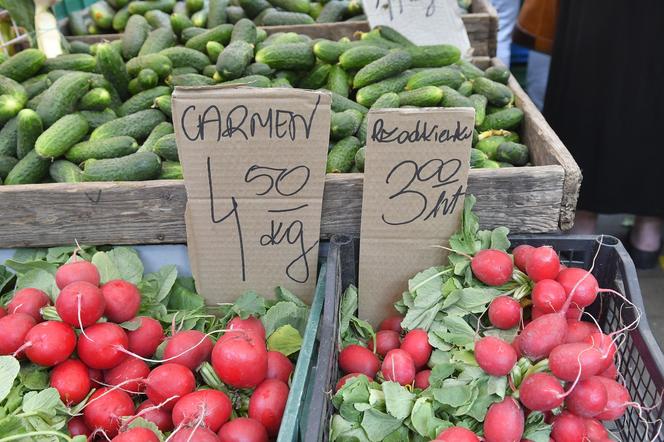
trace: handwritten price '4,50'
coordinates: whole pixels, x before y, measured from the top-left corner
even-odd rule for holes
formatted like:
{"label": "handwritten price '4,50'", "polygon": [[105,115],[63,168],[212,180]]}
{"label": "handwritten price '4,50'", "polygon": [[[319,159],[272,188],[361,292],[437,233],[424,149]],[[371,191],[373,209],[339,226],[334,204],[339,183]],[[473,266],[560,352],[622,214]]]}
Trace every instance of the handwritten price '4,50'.
{"label": "handwritten price '4,50'", "polygon": [[394,20],[396,14],[402,15],[404,11],[404,5],[407,5],[408,3],[423,2],[427,2],[427,6],[425,10],[425,17],[432,17],[436,10],[435,0],[375,0],[375,9],[380,10],[380,8],[388,10],[389,14],[390,20]]}

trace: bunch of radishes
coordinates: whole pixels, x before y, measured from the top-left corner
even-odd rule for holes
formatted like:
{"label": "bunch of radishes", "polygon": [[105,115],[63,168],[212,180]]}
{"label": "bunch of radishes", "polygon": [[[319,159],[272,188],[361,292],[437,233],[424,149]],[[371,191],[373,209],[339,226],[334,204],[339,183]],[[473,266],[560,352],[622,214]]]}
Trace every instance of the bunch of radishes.
{"label": "bunch of radishes", "polygon": [[[616,336],[628,328],[606,335],[595,323],[580,321],[583,310],[594,302],[599,293],[613,291],[600,289],[594,276],[586,270],[563,266],[554,248],[522,245],[515,248],[512,255],[497,249],[482,249],[469,259],[473,275],[482,285],[508,290],[515,274],[524,272],[532,283],[531,303],[525,298],[518,300],[510,295],[501,295],[492,300],[484,316],[497,329],[518,331],[512,343],[495,336],[487,336],[477,339],[474,345],[474,358],[481,369],[491,376],[508,377],[511,390],[503,400],[490,406],[483,421],[483,442],[520,442],[524,434],[525,415],[533,411],[543,412],[552,425],[551,440],[558,442],[607,442],[612,440],[600,421],[612,421],[621,417],[628,406],[639,406],[632,403],[627,389],[617,381],[618,371],[615,364]],[[427,367],[432,351],[426,330],[416,329],[405,333],[401,329],[401,316],[394,316],[382,322],[376,335],[366,345],[349,345],[339,353],[339,367],[346,375],[338,381],[337,390],[341,389],[348,380],[361,375],[411,386],[426,391],[431,371]],[[479,442],[480,438],[467,428],[453,427],[441,431],[436,440],[452,442]],[[514,379],[512,374],[520,357],[536,363],[537,370],[531,370],[521,379]]]}
{"label": "bunch of radishes", "polygon": [[[283,353],[267,351],[265,329],[259,319],[234,317],[228,324],[224,333],[215,344],[209,335],[195,330],[180,331],[167,338],[159,321],[146,316],[136,317],[141,305],[141,293],[135,285],[123,280],[113,280],[101,285],[98,269],[90,262],[75,257],[58,268],[55,277],[60,292],[54,304],[60,320],[43,320],[41,309],[50,305],[50,299],[43,291],[32,288],[18,289],[6,309],[0,308],[0,355],[12,355],[20,359],[26,358],[39,366],[50,367],[50,385],[58,391],[63,402],[70,407],[83,401],[81,415],[70,418],[67,427],[72,436],[85,435],[93,439],[103,437],[125,442],[160,440],[152,430],[140,427],[128,428],[128,424],[139,417],[154,424],[161,432],[170,433],[169,441],[232,441],[261,442],[277,436],[289,392],[288,382],[293,370],[293,363]],[[224,391],[200,388],[195,371],[206,361],[211,362],[215,374],[225,384]],[[237,417],[241,394],[249,394],[247,417]],[[128,330],[119,324],[127,321],[135,324]]]}

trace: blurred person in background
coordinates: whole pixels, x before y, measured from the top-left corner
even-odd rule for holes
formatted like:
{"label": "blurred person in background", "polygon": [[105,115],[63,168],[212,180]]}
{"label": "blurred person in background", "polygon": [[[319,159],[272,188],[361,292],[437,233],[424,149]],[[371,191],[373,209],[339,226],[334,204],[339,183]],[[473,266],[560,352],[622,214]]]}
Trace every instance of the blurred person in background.
{"label": "blurred person in background", "polygon": [[598,213],[608,214],[627,213],[637,215],[629,239],[630,252],[638,268],[650,268],[656,266],[662,243],[662,221],[664,217],[664,198],[662,194],[664,150],[659,144],[658,129],[664,118],[664,87],[664,59],[659,45],[664,39],[664,0],[644,0],[636,5],[632,2],[596,0],[560,0],[558,23],[543,114],[573,155],[582,170],[583,176],[574,233],[595,233]]}
{"label": "blurred person in background", "polygon": [[512,34],[519,12],[521,0],[491,0],[491,2],[496,9],[498,14],[497,50],[497,57],[505,66],[510,67],[511,52]]}

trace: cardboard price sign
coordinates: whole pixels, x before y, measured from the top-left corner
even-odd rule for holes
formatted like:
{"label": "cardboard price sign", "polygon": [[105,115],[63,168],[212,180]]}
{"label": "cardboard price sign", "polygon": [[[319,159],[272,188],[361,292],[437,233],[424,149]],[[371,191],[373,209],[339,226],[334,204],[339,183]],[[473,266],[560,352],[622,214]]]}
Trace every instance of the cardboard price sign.
{"label": "cardboard price sign", "polygon": [[449,238],[457,229],[462,215],[470,161],[470,152],[474,123],[474,111],[469,108],[432,108],[428,109],[388,109],[369,112],[365,166],[361,231],[359,282],[360,291],[359,314],[375,326],[387,316],[394,313],[393,304],[407,288],[407,281],[420,271],[443,262],[446,253],[434,245],[447,245]]}
{"label": "cardboard price sign", "polygon": [[456,0],[368,0],[363,3],[364,9],[371,27],[383,25],[392,27],[418,45],[431,45],[444,43],[456,45],[460,49],[462,54],[466,54],[470,48],[470,43],[465,27],[459,13],[459,8]]}
{"label": "cardboard price sign", "polygon": [[303,298],[311,301],[316,281],[321,212],[330,121],[330,96],[321,92],[287,89],[265,89],[204,87],[200,88],[176,88],[173,97],[173,118],[179,155],[182,164],[188,200],[186,219],[189,256],[197,287],[209,303],[233,301],[246,290],[254,290],[265,295],[273,294],[275,286],[282,285]]}

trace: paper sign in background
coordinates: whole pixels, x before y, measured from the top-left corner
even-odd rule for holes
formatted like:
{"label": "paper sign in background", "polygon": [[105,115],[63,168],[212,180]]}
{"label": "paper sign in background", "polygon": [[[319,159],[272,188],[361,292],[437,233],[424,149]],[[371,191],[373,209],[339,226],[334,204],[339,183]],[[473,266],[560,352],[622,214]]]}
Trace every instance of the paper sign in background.
{"label": "paper sign in background", "polygon": [[464,194],[467,187],[470,151],[474,124],[474,111],[469,108],[433,108],[429,109],[401,109],[370,111],[368,121],[361,232],[359,282],[359,315],[375,326],[382,319],[395,312],[392,306],[407,288],[407,281],[418,272],[432,266],[441,264],[446,253],[434,245],[446,245],[449,238],[457,229],[463,209]]}
{"label": "paper sign in background", "polygon": [[266,296],[273,296],[275,286],[282,285],[306,300],[310,300],[315,289],[321,210],[330,120],[330,97],[325,93],[301,90],[203,87],[199,88],[177,88],[173,95],[173,116],[179,155],[182,164],[188,200],[186,219],[189,255],[197,287],[209,303],[233,301],[246,290],[254,290]]}

